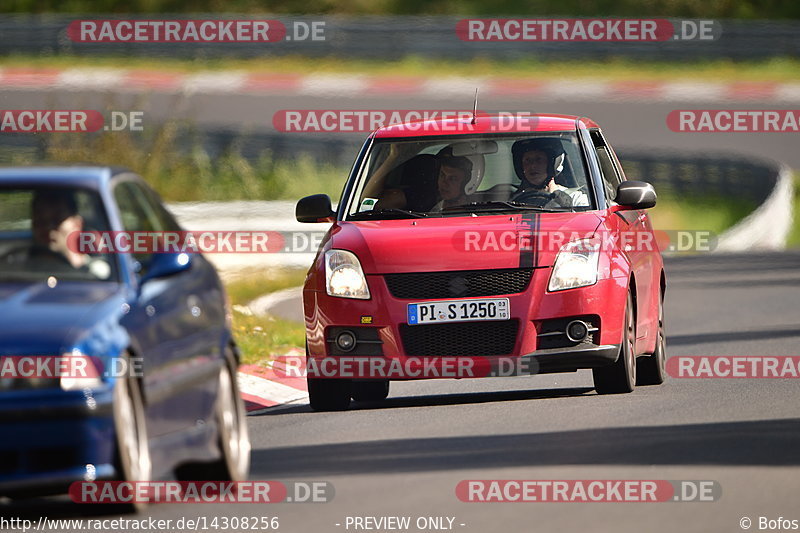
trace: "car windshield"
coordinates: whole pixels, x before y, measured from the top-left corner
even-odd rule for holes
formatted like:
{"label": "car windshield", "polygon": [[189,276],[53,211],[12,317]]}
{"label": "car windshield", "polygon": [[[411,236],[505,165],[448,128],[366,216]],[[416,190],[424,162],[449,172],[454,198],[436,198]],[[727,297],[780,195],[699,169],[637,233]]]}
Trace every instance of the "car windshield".
{"label": "car windshield", "polygon": [[356,184],[347,217],[352,220],[455,216],[525,210],[553,212],[588,210],[594,208],[582,152],[575,132],[549,132],[514,136],[463,136],[424,138],[379,139],[374,142]]}
{"label": "car windshield", "polygon": [[95,191],[74,187],[35,186],[31,187],[0,187],[0,281],[41,281],[53,279],[96,281],[118,281],[116,261],[108,254],[98,253],[83,253],[79,246],[77,237],[80,232],[109,231],[108,219],[99,196]]}

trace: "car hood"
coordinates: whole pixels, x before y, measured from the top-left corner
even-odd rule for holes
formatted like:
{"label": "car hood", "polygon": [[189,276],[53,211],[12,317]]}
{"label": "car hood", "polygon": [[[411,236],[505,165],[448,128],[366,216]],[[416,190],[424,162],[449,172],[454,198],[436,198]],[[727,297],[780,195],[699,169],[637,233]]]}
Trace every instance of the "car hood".
{"label": "car hood", "polygon": [[2,282],[0,289],[0,355],[58,355],[71,348],[94,328],[103,327],[110,320],[117,318],[124,299],[121,285],[116,283],[96,282],[60,282],[52,288],[43,282],[27,283],[8,283]]}
{"label": "car hood", "polygon": [[565,213],[528,213],[489,215],[368,221],[348,221],[335,223],[331,230],[331,248],[350,250],[358,256],[366,274],[460,270],[493,269],[552,266],[559,248],[567,242],[592,236],[602,220],[595,212]]}

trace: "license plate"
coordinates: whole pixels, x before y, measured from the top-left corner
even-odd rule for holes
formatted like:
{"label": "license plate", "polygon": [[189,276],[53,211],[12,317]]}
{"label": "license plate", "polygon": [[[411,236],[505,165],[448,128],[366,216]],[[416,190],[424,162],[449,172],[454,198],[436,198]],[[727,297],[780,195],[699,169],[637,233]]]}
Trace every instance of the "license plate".
{"label": "license plate", "polygon": [[505,298],[497,299],[479,299],[412,303],[407,305],[408,325],[436,323],[496,320],[507,320],[510,316],[509,300]]}

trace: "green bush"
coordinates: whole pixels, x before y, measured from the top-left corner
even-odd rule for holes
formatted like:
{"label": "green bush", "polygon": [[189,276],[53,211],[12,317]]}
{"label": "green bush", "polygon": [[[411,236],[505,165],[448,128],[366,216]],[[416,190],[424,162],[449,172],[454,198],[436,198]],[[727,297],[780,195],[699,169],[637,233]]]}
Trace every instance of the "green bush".
{"label": "green bush", "polygon": [[173,124],[166,124],[149,136],[135,138],[129,134],[119,132],[97,135],[55,134],[46,139],[43,159],[35,152],[22,152],[8,161],[12,164],[30,164],[43,162],[78,163],[124,166],[142,175],[166,201],[177,202],[182,201],[273,200],[283,199],[294,200],[307,194],[324,193],[338,199],[349,170],[331,164],[317,163],[309,156],[299,156],[294,159],[276,159],[265,149],[254,161],[242,156],[235,144],[214,159],[197,143],[187,151],[181,151],[177,146],[176,138],[180,130]]}

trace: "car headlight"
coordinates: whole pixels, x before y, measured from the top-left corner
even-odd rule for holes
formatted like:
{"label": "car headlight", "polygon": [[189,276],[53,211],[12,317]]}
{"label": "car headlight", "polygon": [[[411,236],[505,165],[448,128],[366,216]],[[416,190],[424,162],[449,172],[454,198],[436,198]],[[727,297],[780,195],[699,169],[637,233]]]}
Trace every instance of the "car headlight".
{"label": "car headlight", "polygon": [[358,258],[351,252],[343,250],[330,250],[325,253],[325,266],[327,294],[331,296],[359,299],[369,299],[370,295],[366,280]]}
{"label": "car headlight", "polygon": [[78,350],[58,356],[43,356],[39,355],[23,356],[6,356],[0,357],[0,391],[54,389],[60,388],[65,391],[95,389],[102,386],[101,373],[98,367],[99,362],[87,356]]}
{"label": "car headlight", "polygon": [[599,250],[599,243],[589,240],[579,240],[570,242],[563,246],[557,255],[548,286],[548,291],[556,291],[592,285],[598,281]]}
{"label": "car headlight", "polygon": [[66,363],[64,367],[65,373],[59,379],[62,390],[67,391],[91,389],[97,389],[102,387],[102,370],[97,366],[100,362],[83,354],[81,351],[77,349],[63,355],[63,359]]}

